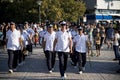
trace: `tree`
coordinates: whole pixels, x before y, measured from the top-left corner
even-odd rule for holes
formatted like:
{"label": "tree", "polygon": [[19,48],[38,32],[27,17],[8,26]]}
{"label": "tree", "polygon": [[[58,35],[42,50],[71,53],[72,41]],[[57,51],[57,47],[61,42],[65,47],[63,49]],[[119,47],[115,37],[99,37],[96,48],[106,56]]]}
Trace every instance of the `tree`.
{"label": "tree", "polygon": [[[82,0],[74,1],[76,0],[42,0],[42,3],[40,7],[41,10],[40,10],[42,22],[43,21],[47,19],[51,21],[67,20],[68,21],[77,21],[77,19],[81,16],[83,16],[85,11],[86,11],[85,5]],[[11,0],[1,0],[0,3],[0,22],[6,21],[4,22],[14,21],[18,23],[19,23],[26,21],[30,21],[28,22],[32,21],[37,22],[38,20],[38,13],[39,15],[38,9],[37,0],[12,0],[12,3]]]}
{"label": "tree", "polygon": [[43,0],[42,5],[41,4],[42,11],[43,19],[48,19],[52,21],[58,20],[62,19],[61,15],[62,17],[62,10],[60,6],[59,0]]}
{"label": "tree", "polygon": [[86,10],[85,3],[84,5],[83,1],[79,0],[81,1],[69,0],[43,0],[43,4],[42,2],[43,5],[41,6],[42,8],[42,15],[48,19],[53,20],[61,20],[62,19],[70,21],[77,21],[77,20],[79,17],[84,15],[84,13]]}
{"label": "tree", "polygon": [[[70,21],[76,21],[79,17],[84,15],[84,13],[86,10],[85,5],[82,1],[68,0],[61,0],[61,2],[64,12],[63,16],[64,16],[64,18]],[[64,14],[65,14],[66,15],[64,15]]]}
{"label": "tree", "polygon": [[6,1],[1,1],[0,4],[0,11],[1,9],[0,13],[1,17],[0,15],[0,22],[4,22],[2,21],[8,22],[13,21],[19,23],[21,23],[25,21],[30,21],[28,22],[32,21],[36,22],[38,19],[36,18],[38,18],[37,14],[38,16],[37,5],[35,0],[21,0],[23,1],[17,0],[13,0],[12,4],[10,1],[11,0],[4,0]]}

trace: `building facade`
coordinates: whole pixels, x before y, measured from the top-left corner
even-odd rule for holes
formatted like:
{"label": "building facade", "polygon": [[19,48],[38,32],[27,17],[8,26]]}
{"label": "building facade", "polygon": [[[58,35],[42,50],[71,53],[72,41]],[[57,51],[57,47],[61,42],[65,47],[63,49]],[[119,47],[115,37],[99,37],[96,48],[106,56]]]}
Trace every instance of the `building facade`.
{"label": "building facade", "polygon": [[120,0],[83,0],[86,4],[87,9],[86,14],[87,22],[106,22],[104,21],[111,22],[120,22]]}

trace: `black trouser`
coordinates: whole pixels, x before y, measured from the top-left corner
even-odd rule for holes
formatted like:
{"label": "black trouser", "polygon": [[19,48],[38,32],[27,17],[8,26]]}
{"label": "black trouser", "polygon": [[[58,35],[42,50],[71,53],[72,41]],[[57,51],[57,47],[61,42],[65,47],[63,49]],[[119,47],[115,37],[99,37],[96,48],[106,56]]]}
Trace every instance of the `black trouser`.
{"label": "black trouser", "polygon": [[118,60],[120,56],[119,53],[119,46],[113,45],[113,48],[116,60],[117,58]]}
{"label": "black trouser", "polygon": [[27,55],[24,55],[23,53],[23,60],[24,62]]}
{"label": "black trouser", "polygon": [[30,52],[34,51],[32,50],[33,48],[31,43],[27,45],[26,44],[26,49]]}
{"label": "black trouser", "polygon": [[18,59],[19,51],[17,50],[8,50],[8,65],[9,69],[13,69],[17,67],[18,63]]}
{"label": "black trouser", "polygon": [[19,63],[21,63],[23,59],[22,51],[20,49],[19,52],[19,57],[18,55],[19,59]]}
{"label": "black trouser", "polygon": [[69,52],[58,52],[59,63],[59,67],[61,76],[64,76],[65,70],[66,72],[67,65],[68,53]]}
{"label": "black trouser", "polygon": [[76,51],[77,57],[77,61],[75,62],[78,62],[79,71],[82,71],[82,67],[85,67],[86,61],[86,53],[81,53]]}
{"label": "black trouser", "polygon": [[21,50],[19,50],[19,57],[18,55],[19,59],[19,63],[22,63],[20,62],[25,61],[26,54],[25,56]]}
{"label": "black trouser", "polygon": [[102,47],[104,39],[104,37],[101,37],[100,46],[101,47]]}
{"label": "black trouser", "polygon": [[56,53],[52,51],[45,51],[46,57],[47,61],[46,59],[48,70],[52,70],[53,66],[54,68],[55,63]]}
{"label": "black trouser", "polygon": [[70,57],[72,61],[74,64],[72,65],[76,66],[77,56],[76,52],[75,51],[74,49],[73,54],[70,54]]}

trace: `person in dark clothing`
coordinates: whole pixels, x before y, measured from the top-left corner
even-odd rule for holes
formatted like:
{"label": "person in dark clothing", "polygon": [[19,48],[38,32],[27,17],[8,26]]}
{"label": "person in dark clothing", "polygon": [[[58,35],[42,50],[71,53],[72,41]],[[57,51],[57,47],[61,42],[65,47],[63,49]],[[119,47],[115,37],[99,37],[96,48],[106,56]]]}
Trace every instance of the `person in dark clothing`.
{"label": "person in dark clothing", "polygon": [[3,29],[3,39],[2,43],[4,47],[4,51],[6,51],[6,33],[8,30],[8,25],[5,25]]}
{"label": "person in dark clothing", "polygon": [[109,50],[110,46],[112,49],[112,45],[114,36],[114,32],[113,25],[111,24],[109,24],[109,27],[106,32],[106,42]]}

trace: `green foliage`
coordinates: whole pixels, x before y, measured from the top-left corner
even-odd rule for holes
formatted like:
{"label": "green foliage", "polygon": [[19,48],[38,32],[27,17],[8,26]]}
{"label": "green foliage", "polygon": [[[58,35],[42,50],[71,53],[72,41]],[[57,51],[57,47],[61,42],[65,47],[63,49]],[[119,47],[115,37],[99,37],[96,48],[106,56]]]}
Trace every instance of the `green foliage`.
{"label": "green foliage", "polygon": [[[77,17],[83,16],[86,9],[85,8],[85,4],[84,3],[80,1],[68,0],[61,0],[62,4],[61,2],[64,12],[63,17],[68,20],[71,21],[75,21],[79,18]],[[65,14],[65,15],[64,16],[64,14]]]}
{"label": "green foliage", "polygon": [[[81,1],[69,0],[42,0],[42,3],[40,7],[40,11],[42,20],[43,21],[47,19],[53,21],[65,20],[72,21],[77,21],[77,19],[81,16],[83,16],[85,11],[86,11],[85,4],[80,0]],[[10,3],[9,0],[5,0],[1,2],[0,3],[0,19],[1,23],[3,21],[9,22],[10,21],[21,22],[28,21],[32,21],[37,22],[38,20],[38,7],[39,7],[37,3],[36,4],[37,0],[24,0],[18,1],[20,0],[14,0],[13,3]]]}
{"label": "green foliage", "polygon": [[61,15],[62,17],[62,10],[60,6],[59,0],[43,0],[41,7],[43,17],[45,18],[43,19],[48,19],[52,21],[61,20],[62,19]]}
{"label": "green foliage", "polygon": [[11,2],[8,1],[10,0],[7,0],[5,1],[0,2],[0,16],[1,14],[0,18],[0,22],[4,22],[2,21],[8,22],[13,21],[19,23],[21,23],[25,21],[35,21],[36,23],[38,16],[37,17],[38,13],[36,6],[37,8],[36,4],[37,5],[35,1],[36,0],[24,0],[20,2],[21,1],[15,0],[11,3]]}
{"label": "green foliage", "polygon": [[53,21],[61,20],[62,19],[70,21],[77,21],[77,19],[81,16],[83,16],[85,11],[86,11],[85,4],[80,0],[81,1],[69,0],[43,0],[42,7],[41,5],[42,9],[42,13],[44,17],[47,17],[45,18]]}

